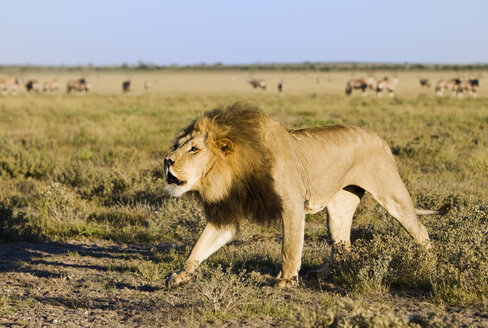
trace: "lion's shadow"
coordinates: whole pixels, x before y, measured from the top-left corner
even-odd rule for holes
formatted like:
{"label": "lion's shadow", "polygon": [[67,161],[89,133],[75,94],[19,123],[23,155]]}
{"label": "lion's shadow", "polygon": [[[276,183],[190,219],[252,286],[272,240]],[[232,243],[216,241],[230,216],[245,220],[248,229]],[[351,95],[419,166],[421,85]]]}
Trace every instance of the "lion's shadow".
{"label": "lion's shadow", "polygon": [[[80,271],[90,270],[98,274],[113,271],[124,273],[128,270],[124,260],[130,262],[141,259],[158,262],[159,253],[166,253],[173,249],[183,252],[189,247],[185,244],[142,245],[138,244],[128,245],[111,244],[107,245],[79,242],[74,243],[58,242],[46,242],[42,243],[32,242],[11,242],[9,243],[0,243],[0,273],[10,273],[29,274],[37,278],[61,278],[69,280],[74,271],[77,276]],[[110,285],[118,289],[131,289],[141,291],[152,292],[160,290],[162,286],[147,284],[138,284],[115,282]],[[66,262],[66,255],[71,259]]]}

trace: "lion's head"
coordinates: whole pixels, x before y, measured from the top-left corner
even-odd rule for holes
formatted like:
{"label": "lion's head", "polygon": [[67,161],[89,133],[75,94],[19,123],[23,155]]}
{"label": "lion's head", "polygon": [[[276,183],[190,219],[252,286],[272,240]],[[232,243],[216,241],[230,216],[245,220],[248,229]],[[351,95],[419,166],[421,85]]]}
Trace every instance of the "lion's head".
{"label": "lion's head", "polygon": [[268,150],[263,140],[262,123],[267,117],[254,107],[241,104],[235,104],[225,109],[215,109],[202,115],[179,133],[175,141],[173,150],[164,158],[164,167],[168,192],[173,196],[178,197],[189,191],[195,191],[199,193],[204,203],[208,219],[222,223],[232,220],[240,220],[245,217],[261,222],[269,222],[280,217],[282,209],[281,200],[274,190],[274,183],[271,173],[273,163]]}

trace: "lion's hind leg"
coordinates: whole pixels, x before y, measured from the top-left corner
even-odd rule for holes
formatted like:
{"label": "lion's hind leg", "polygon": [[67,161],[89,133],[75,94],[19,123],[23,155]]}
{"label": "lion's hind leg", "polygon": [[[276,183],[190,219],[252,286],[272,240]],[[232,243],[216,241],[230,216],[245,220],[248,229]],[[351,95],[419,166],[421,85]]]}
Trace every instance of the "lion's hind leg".
{"label": "lion's hind leg", "polygon": [[333,242],[333,246],[337,244],[344,244],[346,248],[350,248],[350,234],[353,216],[359,203],[365,192],[362,188],[355,186],[347,186],[336,194],[327,205],[327,218],[328,226],[331,236]]}
{"label": "lion's hind leg", "polygon": [[[347,186],[336,194],[327,205],[327,221],[333,244],[330,260],[333,260],[336,252],[340,248],[350,249],[350,233],[352,224],[353,216],[360,201],[365,192],[362,188],[355,186]],[[328,263],[316,270],[312,270],[306,273],[306,277],[313,275],[324,277],[328,276],[330,273],[330,267]]]}
{"label": "lion's hind leg", "polygon": [[413,238],[418,244],[422,244],[428,247],[430,246],[428,232],[424,225],[418,219],[411,197],[395,166],[395,169],[376,171],[375,182],[369,187],[365,188],[405,229]]}

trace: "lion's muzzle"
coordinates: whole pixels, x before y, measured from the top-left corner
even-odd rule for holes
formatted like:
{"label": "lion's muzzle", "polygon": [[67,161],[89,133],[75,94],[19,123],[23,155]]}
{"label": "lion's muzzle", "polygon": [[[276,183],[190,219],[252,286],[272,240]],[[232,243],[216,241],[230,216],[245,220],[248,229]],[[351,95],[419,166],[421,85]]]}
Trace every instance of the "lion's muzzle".
{"label": "lion's muzzle", "polygon": [[174,164],[174,161],[168,157],[165,157],[164,162],[165,169],[167,169],[172,165]]}
{"label": "lion's muzzle", "polygon": [[180,180],[177,178],[168,170],[167,175],[167,176],[166,180],[168,184],[175,184],[179,186],[185,184],[185,181]]}
{"label": "lion's muzzle", "polygon": [[180,180],[172,173],[170,169],[173,164],[174,164],[174,160],[171,159],[167,157],[164,160],[164,171],[166,175],[166,180],[169,185],[174,184],[180,186],[186,183],[185,182],[185,181]]}

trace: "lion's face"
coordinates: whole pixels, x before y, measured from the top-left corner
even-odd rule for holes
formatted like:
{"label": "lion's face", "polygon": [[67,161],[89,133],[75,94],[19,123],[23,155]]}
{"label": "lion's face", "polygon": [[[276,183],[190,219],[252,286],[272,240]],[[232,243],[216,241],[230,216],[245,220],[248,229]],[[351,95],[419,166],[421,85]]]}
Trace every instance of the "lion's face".
{"label": "lion's face", "polygon": [[189,191],[197,191],[201,192],[203,181],[208,173],[213,167],[216,161],[226,156],[232,146],[232,142],[228,139],[221,139],[217,141],[213,141],[204,132],[194,132],[179,138],[173,147],[173,151],[166,155],[164,161],[164,170],[166,177],[166,190],[174,197],[179,197]]}

